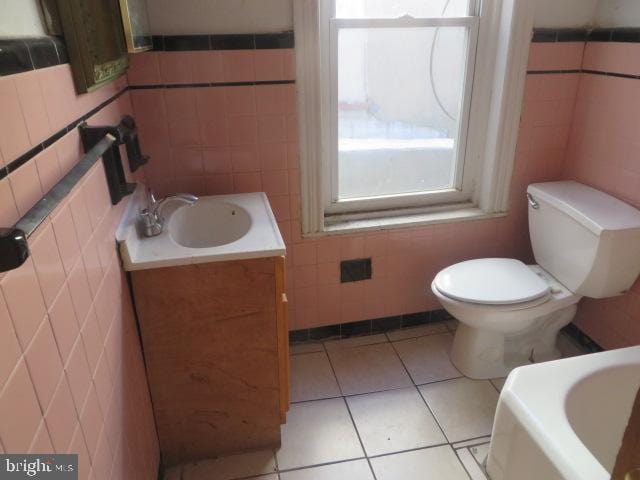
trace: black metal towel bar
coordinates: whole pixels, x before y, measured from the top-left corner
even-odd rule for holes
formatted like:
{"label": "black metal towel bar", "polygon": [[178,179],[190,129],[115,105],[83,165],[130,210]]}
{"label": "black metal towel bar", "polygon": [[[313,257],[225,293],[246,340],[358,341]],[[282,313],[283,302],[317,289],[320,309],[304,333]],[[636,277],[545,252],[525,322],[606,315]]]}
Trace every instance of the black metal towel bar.
{"label": "black metal towel bar", "polygon": [[133,117],[125,116],[117,126],[88,126],[85,122],[79,125],[82,142],[86,153],[80,161],[11,228],[0,228],[0,273],[17,268],[23,264],[29,256],[28,239],[39,225],[49,216],[97,161],[102,157],[112,204],[117,204],[125,196],[133,192],[136,184],[126,182],[119,146],[125,144],[131,173],[148,162],[149,157],[142,154],[138,141],[136,125]]}

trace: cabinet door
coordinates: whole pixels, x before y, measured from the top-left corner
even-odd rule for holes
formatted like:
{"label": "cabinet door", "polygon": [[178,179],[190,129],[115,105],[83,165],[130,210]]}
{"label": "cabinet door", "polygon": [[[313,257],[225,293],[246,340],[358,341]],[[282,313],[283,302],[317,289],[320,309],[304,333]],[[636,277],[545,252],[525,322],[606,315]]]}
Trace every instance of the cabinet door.
{"label": "cabinet door", "polygon": [[285,262],[284,257],[279,257],[276,262],[276,294],[278,339],[279,361],[280,389],[280,407],[281,423],[286,423],[286,415],[289,409],[290,398],[289,359],[288,322],[289,308],[287,296],[284,290],[285,284]]}

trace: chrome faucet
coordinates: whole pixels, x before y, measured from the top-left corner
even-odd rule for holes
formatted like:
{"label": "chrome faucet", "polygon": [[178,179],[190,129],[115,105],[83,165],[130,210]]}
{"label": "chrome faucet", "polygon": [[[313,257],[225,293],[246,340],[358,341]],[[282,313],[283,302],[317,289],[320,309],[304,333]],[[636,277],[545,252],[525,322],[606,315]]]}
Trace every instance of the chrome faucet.
{"label": "chrome faucet", "polygon": [[144,236],[149,237],[153,237],[162,233],[165,220],[162,214],[162,210],[167,203],[171,201],[181,201],[191,206],[198,201],[198,197],[190,194],[186,194],[182,193],[169,196],[161,200],[157,200],[155,195],[150,188],[147,192],[147,207],[140,212],[140,216],[142,220]]}

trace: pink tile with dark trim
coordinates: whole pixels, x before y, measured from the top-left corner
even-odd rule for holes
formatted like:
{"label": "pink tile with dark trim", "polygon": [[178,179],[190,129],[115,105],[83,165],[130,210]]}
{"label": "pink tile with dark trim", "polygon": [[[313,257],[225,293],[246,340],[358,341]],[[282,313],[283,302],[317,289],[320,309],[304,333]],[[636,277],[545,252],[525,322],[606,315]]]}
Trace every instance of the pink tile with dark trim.
{"label": "pink tile with dark trim", "polygon": [[8,164],[27,151],[31,146],[28,131],[19,98],[17,89],[12,76],[0,77],[0,105],[2,105],[2,111],[0,115],[0,148],[4,162]]}

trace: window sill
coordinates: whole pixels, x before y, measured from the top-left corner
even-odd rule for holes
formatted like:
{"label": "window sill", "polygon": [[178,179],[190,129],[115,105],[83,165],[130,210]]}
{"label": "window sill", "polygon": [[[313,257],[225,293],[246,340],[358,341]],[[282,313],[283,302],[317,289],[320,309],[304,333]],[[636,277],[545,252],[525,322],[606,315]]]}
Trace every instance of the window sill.
{"label": "window sill", "polygon": [[469,206],[461,208],[425,212],[413,214],[353,220],[340,220],[336,216],[330,223],[326,224],[322,232],[305,234],[305,238],[333,235],[347,234],[377,230],[385,230],[414,227],[426,225],[478,220],[502,217],[506,216],[508,212],[488,213],[477,207]]}

